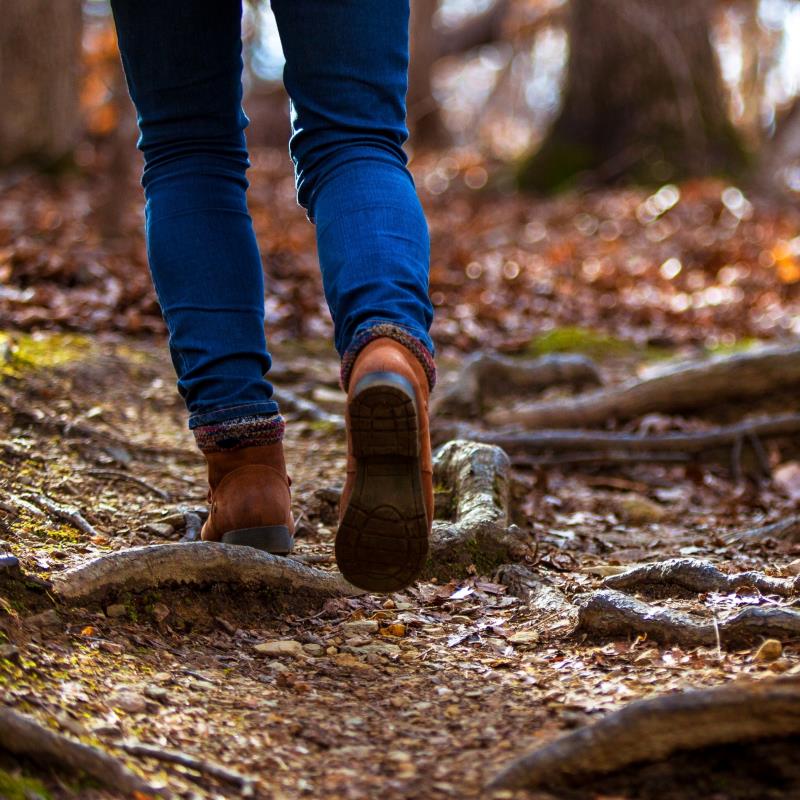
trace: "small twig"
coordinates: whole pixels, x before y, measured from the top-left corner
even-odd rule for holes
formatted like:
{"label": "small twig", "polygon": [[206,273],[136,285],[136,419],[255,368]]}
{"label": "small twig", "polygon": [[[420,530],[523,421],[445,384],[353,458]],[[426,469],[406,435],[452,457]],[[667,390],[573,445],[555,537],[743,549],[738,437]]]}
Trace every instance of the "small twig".
{"label": "small twig", "polygon": [[93,537],[100,534],[80,513],[77,509],[64,507],[44,495],[29,495],[34,502],[48,511],[55,517],[72,525],[79,530]]}
{"label": "small twig", "polygon": [[165,501],[171,500],[169,493],[152,485],[146,481],[140,478],[120,470],[90,468],[81,471],[87,474],[97,477],[104,478],[114,481],[128,481],[148,490]]}
{"label": "small twig", "polygon": [[724,538],[727,543],[732,543],[744,540],[775,538],[786,541],[800,541],[800,516],[794,515],[787,518],[768,525],[729,534]]}
{"label": "small twig", "polygon": [[123,742],[122,749],[133,755],[148,757],[161,761],[176,764],[214,777],[239,788],[243,796],[247,797],[252,796],[255,777],[247,776],[218,764],[184,753],[138,742]]}
{"label": "small twig", "polygon": [[301,563],[308,564],[329,564],[334,562],[333,556],[329,554],[300,554],[294,555],[293,553],[290,558]]}

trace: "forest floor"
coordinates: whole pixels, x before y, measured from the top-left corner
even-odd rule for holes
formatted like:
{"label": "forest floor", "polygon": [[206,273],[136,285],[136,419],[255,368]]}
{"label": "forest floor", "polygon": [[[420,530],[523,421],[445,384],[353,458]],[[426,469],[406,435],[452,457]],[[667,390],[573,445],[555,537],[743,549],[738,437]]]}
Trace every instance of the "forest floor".
{"label": "forest floor", "polygon": [[[28,187],[16,186],[0,208],[7,328],[0,340],[0,550],[17,558],[25,580],[0,561],[0,693],[4,706],[28,713],[50,728],[109,751],[170,797],[225,798],[243,795],[232,782],[212,775],[216,763],[251,777],[253,796],[267,798],[445,798],[800,797],[799,786],[762,784],[737,791],[685,772],[629,784],[610,781],[560,793],[483,789],[508,761],[563,732],[579,728],[641,697],[800,672],[800,640],[785,640],[780,654],[765,656],[757,639],[745,646],[683,646],[657,641],[633,627],[626,635],[591,636],[567,615],[544,614],[496,570],[475,566],[449,581],[427,581],[387,597],[366,595],[323,600],[225,585],[189,589],[175,586],[71,606],[54,599],[46,581],[115,550],[180,541],[205,505],[204,469],[188,431],[149,288],[120,270],[132,252],[100,253],[87,277],[78,268],[97,247],[75,232],[75,188],[38,190],[36,203],[23,203]],[[445,203],[449,183],[480,166],[432,163],[420,179],[434,234],[433,294],[440,312],[442,386],[459,373],[463,353],[477,347],[529,354],[578,350],[591,355],[608,386],[644,373],[657,361],[745,347],[762,338],[792,339],[798,304],[794,210],[752,216],[749,201],[715,184],[686,189],[671,230],[646,233],[679,203],[672,192],[608,192],[526,207],[516,198],[484,206],[460,189]],[[514,463],[511,516],[530,545],[518,562],[570,603],[632,565],[680,557],[711,561],[728,573],[750,570],[790,579],[800,572],[800,536],[729,536],[789,518],[800,502],[800,467],[794,450],[768,446],[769,478],[733,475],[728,465],[603,464],[536,466]],[[273,345],[276,383],[336,415],[344,411],[335,354],[325,340],[328,332],[308,244],[310,228],[295,209],[290,224],[265,220],[268,201],[290,193],[284,182],[259,183],[257,158],[253,216],[274,234],[268,256],[276,265]],[[345,442],[337,426],[288,411],[286,450],[299,526],[295,557],[332,572],[337,493],[343,479]],[[62,771],[0,752],[0,797],[109,798],[123,795]],[[699,430],[759,411],[798,412],[796,390],[736,405],[714,404],[691,415],[645,414],[620,431]],[[743,587],[657,598],[670,608],[716,624],[743,608],[791,605],[789,600]],[[203,762],[192,769],[123,750],[132,741],[195,756]],[[707,239],[660,252],[664,241],[701,230]],[[77,509],[92,531],[80,530],[52,505]],[[711,261],[688,269],[701,245]],[[445,236],[447,228],[464,230],[463,242]],[[263,645],[281,641],[285,655]],[[527,292],[514,288],[521,273]]]}

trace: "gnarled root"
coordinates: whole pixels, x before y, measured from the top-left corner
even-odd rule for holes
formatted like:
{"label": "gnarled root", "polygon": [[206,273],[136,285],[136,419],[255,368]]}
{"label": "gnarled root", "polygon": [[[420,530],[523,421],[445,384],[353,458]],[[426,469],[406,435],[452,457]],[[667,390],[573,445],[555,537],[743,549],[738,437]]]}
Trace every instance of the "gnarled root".
{"label": "gnarled root", "polygon": [[752,571],[730,575],[722,572],[710,562],[687,558],[678,558],[656,563],[637,566],[625,572],[605,578],[602,583],[605,587],[627,592],[640,591],[656,588],[662,593],[673,588],[697,594],[712,592],[732,592],[744,587],[752,587],[761,593],[790,597],[800,593],[800,578],[786,579],[771,577],[758,572]]}
{"label": "gnarled root", "polygon": [[678,751],[695,750],[713,746],[800,734],[800,677],[790,677],[749,683],[737,682],[732,685],[637,701],[607,716],[599,722],[568,734],[515,760],[490,782],[489,789],[552,787],[579,784],[594,776],[616,772],[637,763],[665,759]]}
{"label": "gnarled root", "polygon": [[499,448],[468,441],[454,440],[441,447],[434,456],[434,482],[447,488],[452,494],[452,521],[434,521],[426,574],[444,580],[465,574],[468,567],[473,564],[482,572],[488,572],[505,562],[524,557],[528,549],[527,538],[516,526],[509,526],[509,457]]}
{"label": "gnarled root", "polygon": [[60,599],[73,603],[100,599],[105,595],[127,591],[139,592],[168,585],[236,584],[250,588],[285,591],[324,597],[360,594],[340,576],[309,567],[291,559],[278,557],[252,548],[211,542],[192,542],[144,546],[110,553],[52,577],[55,593]]}
{"label": "gnarled root", "polygon": [[580,612],[578,630],[593,637],[612,638],[642,635],[660,643],[672,643],[687,647],[723,645],[733,647],[750,645],[764,638],[791,639],[800,637],[800,612],[775,606],[745,608],[734,616],[720,622],[699,620],[688,614],[654,606],[615,590],[605,589],[575,598]]}

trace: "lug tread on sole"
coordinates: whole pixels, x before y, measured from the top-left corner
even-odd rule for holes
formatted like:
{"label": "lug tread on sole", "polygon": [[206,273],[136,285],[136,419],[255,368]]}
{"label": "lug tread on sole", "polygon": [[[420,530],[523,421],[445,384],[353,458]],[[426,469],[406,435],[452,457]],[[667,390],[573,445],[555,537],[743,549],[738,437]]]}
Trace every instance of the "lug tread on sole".
{"label": "lug tread on sole", "polygon": [[428,529],[420,476],[417,415],[413,398],[400,388],[392,385],[375,385],[367,388],[352,400],[349,409],[353,450],[357,465],[357,476],[353,493],[338,530],[336,540],[336,559],[342,574],[354,584],[369,591],[390,592],[404,588],[417,578],[425,563],[428,549]]}

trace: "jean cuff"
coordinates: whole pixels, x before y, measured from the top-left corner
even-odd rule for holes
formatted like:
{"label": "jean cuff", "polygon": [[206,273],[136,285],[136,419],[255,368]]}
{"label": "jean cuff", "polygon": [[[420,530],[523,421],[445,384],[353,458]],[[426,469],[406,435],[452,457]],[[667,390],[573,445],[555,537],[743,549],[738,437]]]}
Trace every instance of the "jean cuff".
{"label": "jean cuff", "polygon": [[420,363],[427,377],[430,391],[434,388],[436,381],[436,369],[433,354],[423,342],[407,329],[395,323],[382,322],[364,329],[357,333],[343,355],[341,366],[341,385],[347,392],[350,376],[356,359],[361,350],[371,342],[378,338],[389,338],[399,343],[415,356]]}
{"label": "jean cuff", "polygon": [[242,448],[277,444],[283,440],[285,425],[283,417],[278,414],[271,415],[251,415],[195,427],[193,431],[198,448],[205,453],[211,453],[234,450]]}

